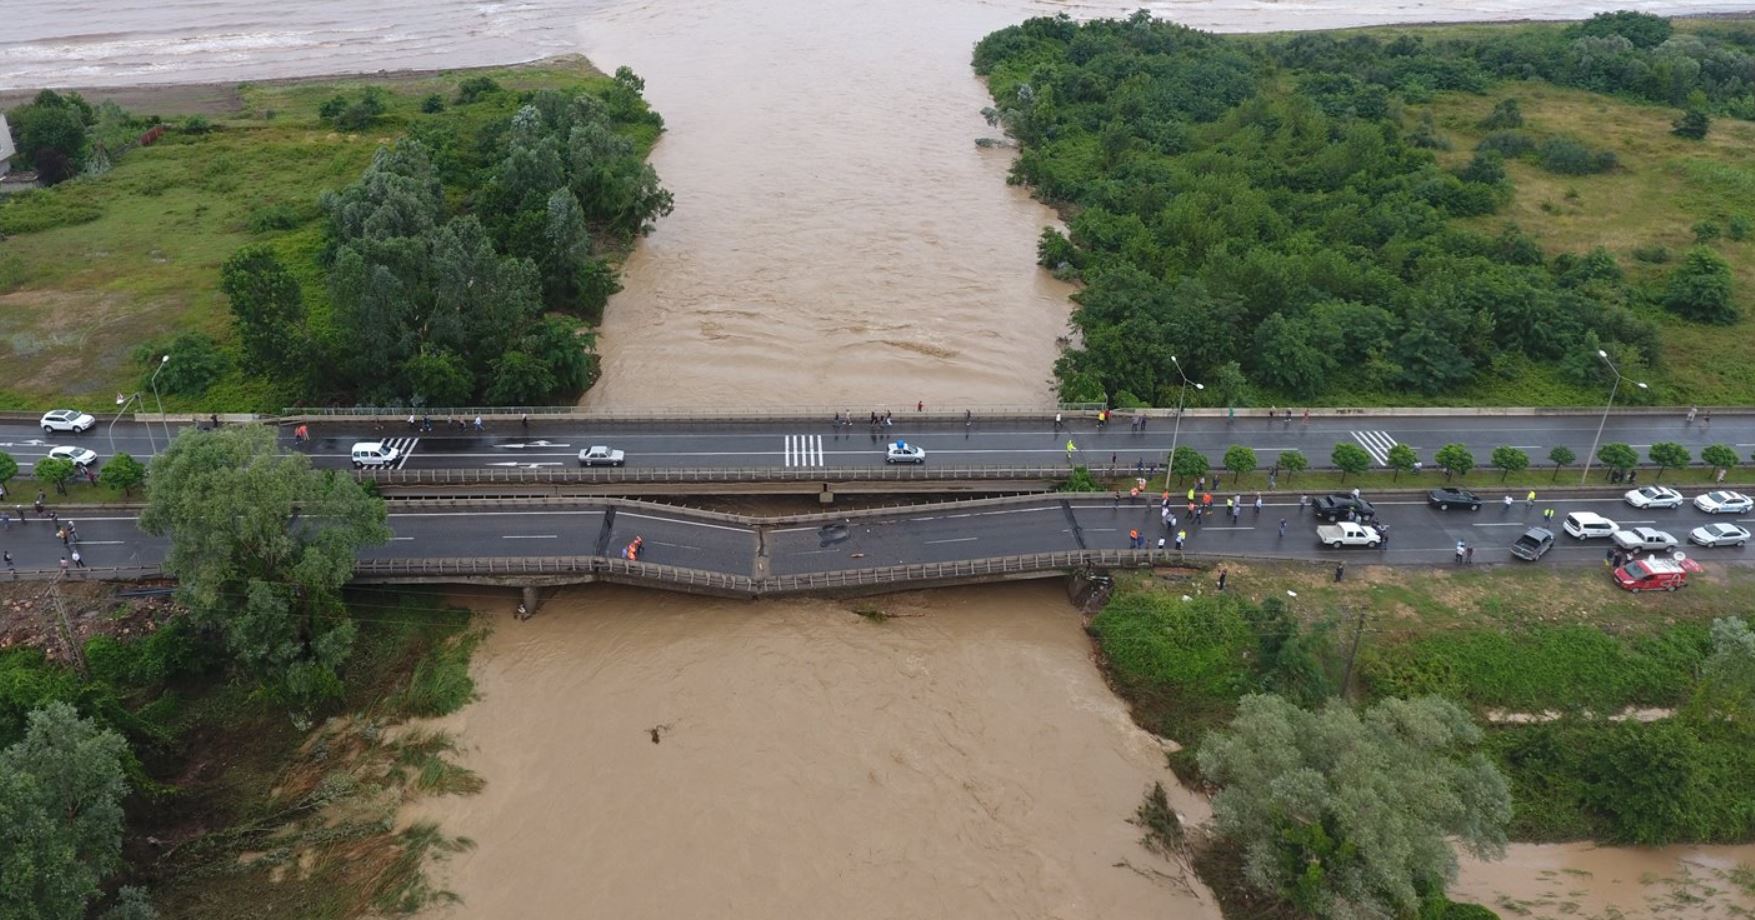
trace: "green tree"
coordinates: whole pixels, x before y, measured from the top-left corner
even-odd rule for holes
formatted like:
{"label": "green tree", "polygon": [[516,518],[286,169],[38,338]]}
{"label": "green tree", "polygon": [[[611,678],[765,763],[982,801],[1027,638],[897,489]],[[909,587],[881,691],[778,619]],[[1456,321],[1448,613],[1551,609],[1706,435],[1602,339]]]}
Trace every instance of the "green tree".
{"label": "green tree", "polygon": [[1729,264],[1708,246],[1695,246],[1689,250],[1683,261],[1671,274],[1664,289],[1663,302],[1668,309],[1695,321],[1726,325],[1736,323],[1740,317],[1740,311],[1733,299],[1732,273]]}
{"label": "green tree", "polygon": [[1680,137],[1697,140],[1703,139],[1708,134],[1710,127],[1710,117],[1707,112],[1701,109],[1690,107],[1672,123],[1671,133]]}
{"label": "green tree", "polygon": [[45,152],[52,152],[68,160],[73,174],[84,161],[87,145],[88,107],[74,94],[63,95],[47,90],[39,92],[31,103],[13,109],[8,115],[18,152],[22,155],[23,162],[40,170],[44,167]]}
{"label": "green tree", "polygon": [[1681,444],[1673,442],[1659,442],[1651,445],[1648,454],[1652,462],[1659,467],[1654,481],[1660,480],[1664,471],[1669,468],[1684,468],[1692,462],[1691,452]]}
{"label": "green tree", "polygon": [[1703,745],[1690,724],[1678,719],[1661,719],[1649,723],[1619,722],[1609,729],[1605,740],[1581,758],[1585,782],[1584,797],[1591,807],[1608,816],[1612,823],[1611,840],[1640,845],[1659,845],[1687,838],[1693,833],[1692,813],[1707,780]]}
{"label": "green tree", "polygon": [[1492,467],[1502,470],[1502,482],[1506,480],[1511,472],[1520,472],[1528,468],[1530,463],[1530,458],[1525,451],[1509,446],[1501,446],[1493,449],[1490,458]]}
{"label": "green tree", "polygon": [[1409,916],[1427,891],[1441,891],[1458,871],[1452,842],[1481,859],[1502,856],[1512,803],[1506,781],[1479,748],[1482,734],[1460,707],[1442,698],[1386,699],[1358,712],[1337,700],[1312,713],[1276,696],[1244,696],[1228,729],[1209,734],[1199,747],[1198,760],[1204,777],[1220,787],[1212,802],[1218,832],[1242,846],[1248,883],[1323,918]]}
{"label": "green tree", "polygon": [[146,343],[133,349],[133,358],[141,366],[140,389],[149,390],[154,372],[158,372],[157,385],[159,392],[190,396],[200,396],[229,370],[232,359],[210,336],[194,330],[176,334],[169,342],[161,340]]}
{"label": "green tree", "polygon": [[1602,445],[1597,452],[1597,461],[1606,468],[1621,473],[1631,470],[1638,464],[1638,458],[1636,453],[1630,445],[1623,443],[1617,442]]}
{"label": "green tree", "polygon": [[1554,471],[1550,481],[1556,480],[1559,470],[1576,461],[1576,456],[1572,450],[1564,446],[1558,446],[1551,449],[1548,455],[1548,460],[1556,465]]}
{"label": "green tree", "polygon": [[1417,453],[1410,446],[1397,442],[1386,453],[1387,464],[1394,472],[1391,481],[1399,481],[1399,475],[1403,472],[1412,472],[1418,463]]}
{"label": "green tree", "polygon": [[1445,470],[1447,480],[1453,475],[1460,477],[1464,476],[1475,467],[1474,455],[1461,443],[1452,443],[1439,448],[1434,454],[1434,458],[1439,467]]}
{"label": "green tree", "polygon": [[1232,473],[1235,481],[1256,469],[1257,465],[1257,458],[1254,450],[1248,447],[1239,445],[1233,445],[1227,448],[1223,458],[1224,467]]}
{"label": "green tree", "polygon": [[75,465],[69,460],[58,458],[47,458],[35,464],[35,476],[38,481],[53,486],[58,494],[65,495],[67,482],[71,480],[77,472]]}
{"label": "green tree", "polygon": [[1289,484],[1296,473],[1305,471],[1308,467],[1308,459],[1301,451],[1293,449],[1280,452],[1277,459],[1278,465],[1287,471]]}
{"label": "green tree", "polygon": [[221,265],[221,288],[228,298],[249,370],[266,376],[283,376],[302,372],[307,358],[306,312],[299,283],[268,244],[257,244],[240,248]]}
{"label": "green tree", "polygon": [[555,381],[547,366],[537,359],[521,351],[509,351],[492,362],[492,381],[486,393],[487,401],[496,406],[520,406],[541,404],[556,388]]}
{"label": "green tree", "polygon": [[[1701,457],[1702,461],[1715,469],[1728,471],[1735,468],[1738,464],[1738,457],[1735,451],[1731,446],[1724,444],[1713,444],[1702,448]],[[0,474],[4,473],[4,464],[0,462]],[[0,482],[4,482],[4,476],[0,475]]]}
{"label": "green tree", "polygon": [[0,880],[0,918],[80,918],[107,876],[120,868],[127,745],[122,737],[81,717],[70,703],[56,701],[30,713],[25,738],[0,752]]}
{"label": "green tree", "polygon": [[1755,715],[1755,632],[1741,616],[1714,619],[1710,632],[1712,650],[1702,667],[1691,709],[1696,716],[1723,719],[1743,724]]}
{"label": "green tree", "polygon": [[125,451],[117,454],[104,464],[101,473],[101,478],[103,482],[123,490],[125,496],[131,495],[133,490],[143,484],[146,478],[146,467]]}
{"label": "green tree", "polygon": [[1361,474],[1371,467],[1372,458],[1361,446],[1347,442],[1337,443],[1331,454],[1331,463],[1343,472],[1342,481],[1345,481],[1347,475]]}
{"label": "green tree", "polygon": [[342,472],[313,470],[306,455],[279,453],[271,428],[241,425],[208,432],[184,430],[154,462],[140,527],[149,534],[171,537],[164,568],[179,580],[179,595],[198,622],[219,627],[240,669],[264,682],[281,700],[300,705],[340,693],[336,670],[350,652],[355,629],[342,604],[341,589],[351,579],[358,550],[388,540],[384,503]]}
{"label": "green tree", "polygon": [[0,487],[4,485],[17,475],[19,467],[15,459],[8,453],[0,452]]}
{"label": "green tree", "polygon": [[1177,476],[1179,481],[1205,476],[1210,467],[1208,459],[1201,452],[1186,446],[1177,446],[1171,458],[1171,472]]}
{"label": "green tree", "polygon": [[470,403],[475,391],[475,382],[462,358],[441,348],[412,356],[402,367],[403,377],[416,405],[433,406],[462,406]]}

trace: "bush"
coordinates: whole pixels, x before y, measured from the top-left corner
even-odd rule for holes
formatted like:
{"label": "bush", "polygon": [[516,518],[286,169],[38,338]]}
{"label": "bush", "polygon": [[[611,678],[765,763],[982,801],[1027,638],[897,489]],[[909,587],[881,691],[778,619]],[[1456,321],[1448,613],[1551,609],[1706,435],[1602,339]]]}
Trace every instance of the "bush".
{"label": "bush", "polygon": [[456,638],[434,649],[418,661],[405,690],[399,699],[400,708],[410,716],[424,718],[446,715],[456,711],[475,699],[475,686],[469,672],[470,657],[483,635],[479,633],[471,633]]}
{"label": "bush", "polygon": [[21,234],[38,232],[58,227],[76,225],[93,221],[103,216],[104,210],[95,203],[73,200],[72,196],[49,190],[31,190],[0,198],[0,234]]}
{"label": "bush", "polygon": [[1492,111],[1478,126],[1484,130],[1495,131],[1523,127],[1524,121],[1518,101],[1514,98],[1507,98],[1497,103]]}
{"label": "bush", "polygon": [[421,112],[428,114],[436,114],[444,111],[445,107],[445,102],[443,98],[440,94],[434,93],[423,98],[421,105]]}
{"label": "bush", "polygon": [[260,234],[280,230],[290,230],[297,226],[300,221],[299,213],[292,205],[283,202],[256,208],[248,218],[248,228],[253,233]]}
{"label": "bush", "polygon": [[1243,611],[1244,602],[1233,595],[1201,596],[1185,602],[1173,593],[1145,590],[1120,590],[1090,623],[1113,674],[1129,699],[1134,701],[1153,730],[1189,745],[1207,728],[1229,719],[1239,696],[1250,688],[1251,678],[1247,657],[1256,644]]}
{"label": "bush", "polygon": [[1755,223],[1746,215],[1734,215],[1728,220],[1727,234],[1731,240],[1742,241],[1748,238],[1755,227]]}
{"label": "bush", "polygon": [[1537,151],[1538,162],[1543,168],[1556,173],[1571,175],[1581,175],[1605,172],[1614,169],[1619,163],[1613,152],[1594,149],[1570,138],[1551,138],[1541,144]]}
{"label": "bush", "polygon": [[1633,248],[1631,254],[1635,260],[1652,264],[1660,264],[1667,263],[1672,257],[1668,248],[1657,244],[1652,244]]}
{"label": "bush", "polygon": [[1530,136],[1520,131],[1498,131],[1488,135],[1477,144],[1476,152],[1494,152],[1506,159],[1514,159],[1536,149],[1536,143]]}
{"label": "bush", "polygon": [[[200,396],[215,382],[226,374],[232,366],[232,360],[209,335],[197,332],[184,332],[167,342],[162,340],[145,344],[136,348],[133,357],[143,368],[142,389],[149,387],[148,381],[156,370],[158,393],[188,396]],[[162,357],[167,355],[171,359],[159,370]]]}
{"label": "bush", "polygon": [[499,84],[491,78],[483,76],[465,79],[459,83],[457,100],[459,104],[472,104],[487,95],[500,92],[501,88]]}
{"label": "bush", "polygon": [[1706,112],[1699,109],[1689,109],[1673,122],[1671,133],[1677,136],[1697,140],[1702,139],[1708,134],[1710,127],[1710,118]]}
{"label": "bush", "polygon": [[1691,249],[1682,263],[1672,273],[1666,284],[1663,296],[1664,307],[1695,321],[1726,325],[1736,323],[1741,313],[1732,298],[1732,276],[1729,264],[1712,250],[1704,246],[1696,246]]}
{"label": "bush", "polygon": [[1705,244],[1718,239],[1722,234],[1722,229],[1718,223],[1708,220],[1696,222],[1691,228],[1697,244]]}

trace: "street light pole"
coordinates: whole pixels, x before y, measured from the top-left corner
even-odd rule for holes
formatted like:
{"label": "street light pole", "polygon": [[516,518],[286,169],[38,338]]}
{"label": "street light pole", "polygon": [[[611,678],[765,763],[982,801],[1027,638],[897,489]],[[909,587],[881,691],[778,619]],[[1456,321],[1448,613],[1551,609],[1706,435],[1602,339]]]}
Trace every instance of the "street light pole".
{"label": "street light pole", "polygon": [[[1186,391],[1191,382],[1182,369],[1176,356],[1172,355],[1171,360],[1177,370],[1182,382],[1175,421],[1173,425],[1173,436],[1172,443],[1165,467],[1166,473],[1166,488],[1173,466],[1175,451],[1178,443],[1180,423],[1186,401]],[[1204,385],[1197,383],[1192,384],[1198,390],[1204,390]]]}
{"label": "street light pole", "polygon": [[[112,456],[117,453],[113,432],[114,426],[120,419],[125,412],[126,406],[141,398],[137,391],[135,394],[124,396],[119,394],[116,401],[119,408],[117,414],[108,427],[109,442]],[[156,454],[156,442],[151,431],[149,423],[145,428],[153,454]]]}
{"label": "street light pole", "polygon": [[167,438],[167,446],[172,439],[172,437],[162,405],[162,400],[156,386],[156,378],[171,358],[167,353],[161,359],[160,365],[155,371],[151,379],[151,386],[155,395],[155,400]]}
{"label": "street light pole", "polygon": [[[1586,457],[1580,482],[1581,486],[1586,484],[1592,461],[1597,451],[1604,428],[1622,377],[1605,350],[1598,349],[1597,354],[1609,368],[1614,375],[1614,382],[1590,450]],[[1636,386],[1642,389],[1648,389],[1647,384],[1643,382],[1636,382]]]}

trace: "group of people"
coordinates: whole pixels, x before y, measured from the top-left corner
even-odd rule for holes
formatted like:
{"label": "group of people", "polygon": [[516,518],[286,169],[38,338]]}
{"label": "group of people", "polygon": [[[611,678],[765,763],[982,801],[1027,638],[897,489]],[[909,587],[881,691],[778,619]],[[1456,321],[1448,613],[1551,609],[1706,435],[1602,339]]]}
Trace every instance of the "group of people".
{"label": "group of people", "polygon": [[[66,552],[60,559],[60,569],[64,576],[71,570],[87,569],[80,547],[76,522],[60,519],[57,511],[48,507],[46,493],[38,491],[33,502],[32,511],[37,519],[45,518],[56,527],[51,533],[52,537],[62,542]],[[23,505],[15,505],[11,512],[0,510],[0,527],[9,532],[15,520],[21,526],[27,525],[29,519]],[[0,557],[15,580],[18,576],[16,565],[10,550],[6,550]]]}
{"label": "group of people", "polygon": [[[444,422],[445,427],[464,431],[485,432],[485,425],[483,417],[478,415],[474,418],[473,423],[464,418],[448,416]],[[413,431],[430,432],[434,431],[434,424],[430,415],[418,417],[412,414],[407,419],[406,423],[409,430]],[[524,415],[521,420],[524,427],[528,428],[528,415]]]}

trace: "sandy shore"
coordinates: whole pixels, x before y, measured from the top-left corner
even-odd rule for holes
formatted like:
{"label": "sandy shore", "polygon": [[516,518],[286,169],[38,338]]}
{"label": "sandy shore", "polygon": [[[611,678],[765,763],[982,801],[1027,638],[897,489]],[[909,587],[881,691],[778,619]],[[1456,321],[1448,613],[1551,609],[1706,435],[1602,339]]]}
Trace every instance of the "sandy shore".
{"label": "sandy shore", "polygon": [[[526,68],[575,65],[591,73],[601,73],[583,54],[566,54],[501,65],[448,69],[362,71],[310,76],[276,78],[243,82],[167,83],[83,87],[53,87],[58,90],[78,91],[90,102],[111,101],[132,112],[165,116],[231,114],[244,109],[244,88],[359,83],[395,88],[472,73],[513,71]],[[38,89],[0,90],[0,110],[9,109],[36,96]]]}

